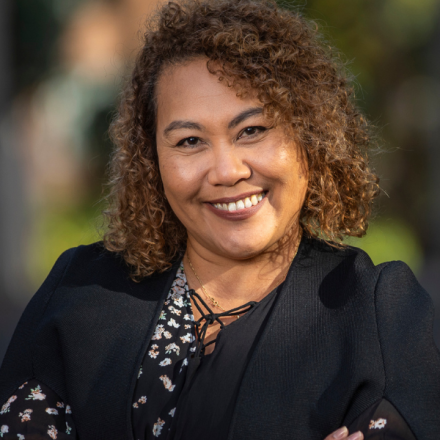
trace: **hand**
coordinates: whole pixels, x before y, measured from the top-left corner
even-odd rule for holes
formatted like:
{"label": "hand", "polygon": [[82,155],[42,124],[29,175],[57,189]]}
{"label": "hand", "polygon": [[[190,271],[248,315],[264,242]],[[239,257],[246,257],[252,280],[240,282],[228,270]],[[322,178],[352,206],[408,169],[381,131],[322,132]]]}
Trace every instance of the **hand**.
{"label": "hand", "polygon": [[350,435],[348,430],[345,426],[335,431],[325,438],[324,440],[363,440],[364,438],[363,434],[359,431],[354,433]]}

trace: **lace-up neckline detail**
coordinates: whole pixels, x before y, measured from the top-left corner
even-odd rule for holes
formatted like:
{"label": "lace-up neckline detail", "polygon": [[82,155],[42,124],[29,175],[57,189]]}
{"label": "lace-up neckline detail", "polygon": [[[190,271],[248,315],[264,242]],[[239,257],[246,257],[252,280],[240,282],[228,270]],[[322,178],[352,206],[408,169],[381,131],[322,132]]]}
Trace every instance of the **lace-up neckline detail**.
{"label": "lace-up neckline detail", "polygon": [[201,315],[200,319],[194,322],[196,337],[196,349],[194,357],[199,358],[205,356],[206,347],[216,343],[218,336],[213,340],[205,344],[204,343],[207,331],[210,325],[218,322],[220,326],[220,332],[225,326],[225,325],[221,318],[238,316],[246,313],[259,303],[252,301],[238,307],[218,313],[214,313],[204,300],[193,289],[189,289],[189,294],[195,306]]}

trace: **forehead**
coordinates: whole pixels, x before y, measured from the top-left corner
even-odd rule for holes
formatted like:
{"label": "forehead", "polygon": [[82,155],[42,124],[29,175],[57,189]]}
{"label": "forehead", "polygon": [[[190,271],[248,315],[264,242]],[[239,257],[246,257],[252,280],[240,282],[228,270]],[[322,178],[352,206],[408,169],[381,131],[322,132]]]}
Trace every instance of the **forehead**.
{"label": "forehead", "polygon": [[173,120],[188,119],[213,123],[221,123],[233,117],[244,109],[250,106],[261,106],[261,102],[253,96],[246,98],[237,97],[236,90],[232,87],[228,87],[224,81],[220,81],[217,75],[213,74],[208,71],[206,58],[199,58],[180,64],[166,67],[159,77],[157,88],[157,121],[159,129]]}

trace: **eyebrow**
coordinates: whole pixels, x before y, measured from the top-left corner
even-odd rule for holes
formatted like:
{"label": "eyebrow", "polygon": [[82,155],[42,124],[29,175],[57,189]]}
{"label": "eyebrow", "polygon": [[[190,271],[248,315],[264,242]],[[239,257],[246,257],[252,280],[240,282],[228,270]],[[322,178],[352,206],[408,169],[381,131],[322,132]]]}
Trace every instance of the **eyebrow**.
{"label": "eyebrow", "polygon": [[[190,121],[186,120],[177,120],[170,123],[164,130],[164,136],[168,136],[170,132],[180,129],[190,129],[202,131],[204,128],[204,126],[195,122]],[[234,128],[242,122],[247,119],[253,116],[258,115],[263,113],[263,107],[252,107],[254,108],[247,109],[243,111],[230,121],[228,125],[228,129]]]}
{"label": "eyebrow", "polygon": [[202,127],[204,126],[197,123],[189,121],[182,120],[178,120],[171,122],[164,130],[164,136],[166,136],[172,131],[179,129],[190,129],[202,131],[204,127]]}
{"label": "eyebrow", "polygon": [[253,116],[258,115],[263,113],[263,108],[261,107],[256,107],[245,110],[236,116],[228,125],[228,129],[230,129],[234,128],[242,122],[247,119]]}

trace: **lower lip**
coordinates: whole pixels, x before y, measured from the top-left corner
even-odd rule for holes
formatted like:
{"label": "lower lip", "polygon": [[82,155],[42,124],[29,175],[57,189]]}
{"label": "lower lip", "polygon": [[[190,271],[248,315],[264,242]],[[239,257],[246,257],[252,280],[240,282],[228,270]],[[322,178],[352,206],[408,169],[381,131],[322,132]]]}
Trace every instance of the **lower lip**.
{"label": "lower lip", "polygon": [[209,210],[219,217],[227,220],[236,221],[243,220],[247,219],[256,214],[263,204],[267,197],[267,193],[264,198],[256,205],[249,208],[246,208],[239,210],[234,211],[222,210],[216,208],[209,203],[206,204]]}

